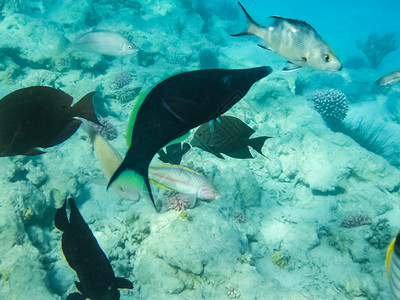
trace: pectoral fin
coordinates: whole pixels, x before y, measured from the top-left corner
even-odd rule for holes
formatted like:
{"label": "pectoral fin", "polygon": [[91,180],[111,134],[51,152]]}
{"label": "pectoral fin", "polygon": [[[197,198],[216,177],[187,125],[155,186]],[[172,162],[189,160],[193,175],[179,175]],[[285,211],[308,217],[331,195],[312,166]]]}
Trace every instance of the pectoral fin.
{"label": "pectoral fin", "polygon": [[27,156],[31,156],[40,155],[46,152],[40,150],[36,148],[32,148],[32,149],[24,153],[23,155]]}
{"label": "pectoral fin", "polygon": [[179,120],[184,123],[189,124],[192,122],[191,114],[188,114],[188,112],[192,112],[196,110],[197,106],[196,102],[190,99],[183,97],[171,97],[173,98],[163,99],[162,101],[163,105],[173,116]]}
{"label": "pectoral fin", "polygon": [[287,64],[288,65],[281,70],[284,72],[290,72],[301,68],[301,67],[293,63],[288,61]]}

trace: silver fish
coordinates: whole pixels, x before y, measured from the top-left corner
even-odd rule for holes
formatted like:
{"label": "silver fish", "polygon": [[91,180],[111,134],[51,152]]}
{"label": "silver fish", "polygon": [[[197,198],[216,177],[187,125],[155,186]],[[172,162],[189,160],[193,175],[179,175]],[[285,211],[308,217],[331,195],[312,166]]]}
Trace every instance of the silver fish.
{"label": "silver fish", "polygon": [[177,165],[170,165],[167,164],[163,165],[150,166],[149,173],[150,182],[162,189],[166,190],[170,190],[172,189],[182,194],[189,195],[193,195],[195,198],[212,200],[218,198],[218,193],[210,182],[203,175],[183,166]]}
{"label": "silver fish", "polygon": [[124,55],[133,54],[137,52],[139,48],[132,44],[126,39],[117,33],[105,31],[94,31],[83,34],[71,43],[71,47],[75,48],[82,51],[91,52],[108,55],[115,56],[120,56]]}
{"label": "silver fish", "polygon": [[382,77],[376,81],[376,84],[380,86],[394,85],[395,84],[399,82],[400,82],[400,69],[398,69]]}
{"label": "silver fish", "polygon": [[247,28],[241,33],[232,35],[232,36],[255,35],[263,39],[268,44],[265,46],[259,46],[279,54],[286,58],[290,64],[282,71],[291,71],[299,68],[304,67],[322,70],[337,71],[341,70],[342,66],[338,58],[326,41],[316,32],[314,28],[305,22],[300,20],[288,19],[276,16],[271,16],[271,23],[267,26],[261,26],[254,21],[246,11],[240,2],[238,3],[247,17]]}

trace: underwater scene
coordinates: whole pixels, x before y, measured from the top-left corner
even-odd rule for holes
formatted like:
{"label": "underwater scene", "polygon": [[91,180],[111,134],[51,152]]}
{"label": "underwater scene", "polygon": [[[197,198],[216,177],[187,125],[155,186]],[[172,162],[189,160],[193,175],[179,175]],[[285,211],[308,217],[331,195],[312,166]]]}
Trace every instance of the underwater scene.
{"label": "underwater scene", "polygon": [[0,0],[0,299],[15,300],[91,299],[98,300],[131,299],[241,299],[245,300],[292,299],[400,299],[400,1],[343,1],[173,0]]}

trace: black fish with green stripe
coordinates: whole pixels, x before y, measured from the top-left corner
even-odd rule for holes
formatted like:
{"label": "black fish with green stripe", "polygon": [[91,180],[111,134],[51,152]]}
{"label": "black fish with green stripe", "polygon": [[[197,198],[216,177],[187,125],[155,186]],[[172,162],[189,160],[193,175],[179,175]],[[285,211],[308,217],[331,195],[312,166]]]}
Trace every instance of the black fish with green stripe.
{"label": "black fish with green stripe", "polygon": [[155,204],[152,195],[148,175],[148,167],[155,154],[166,145],[183,137],[192,129],[204,123],[217,118],[227,111],[243,97],[255,82],[269,75],[272,71],[270,67],[260,67],[256,68],[234,70],[224,69],[217,69],[203,70],[181,73],[165,80],[158,84],[144,97],[142,101],[138,100],[131,116],[130,124],[132,129],[128,129],[127,135],[129,148],[123,161],[111,178],[108,187],[117,179],[127,181],[123,186],[128,186],[134,190],[147,191],[154,206]]}

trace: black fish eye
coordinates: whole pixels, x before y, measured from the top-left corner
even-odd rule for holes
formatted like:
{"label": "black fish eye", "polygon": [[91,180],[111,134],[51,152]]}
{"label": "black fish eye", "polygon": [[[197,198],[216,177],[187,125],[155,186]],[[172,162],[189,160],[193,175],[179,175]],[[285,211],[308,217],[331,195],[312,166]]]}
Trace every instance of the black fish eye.
{"label": "black fish eye", "polygon": [[227,87],[231,85],[231,82],[229,76],[226,76],[221,79],[221,80],[223,84],[223,85]]}
{"label": "black fish eye", "polygon": [[325,55],[324,58],[325,62],[329,62],[330,60],[330,56],[329,55]]}

